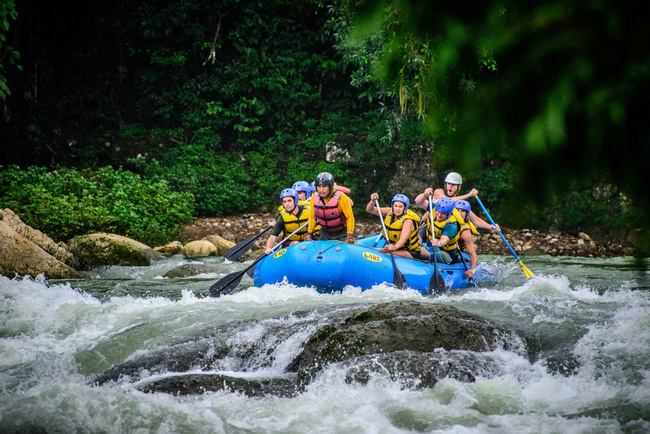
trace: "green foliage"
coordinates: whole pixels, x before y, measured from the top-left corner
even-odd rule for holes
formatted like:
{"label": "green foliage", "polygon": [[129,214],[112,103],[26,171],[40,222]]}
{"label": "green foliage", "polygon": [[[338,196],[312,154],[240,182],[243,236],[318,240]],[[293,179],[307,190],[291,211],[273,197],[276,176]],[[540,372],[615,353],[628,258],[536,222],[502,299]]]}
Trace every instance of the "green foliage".
{"label": "green foliage", "polygon": [[[650,209],[647,192],[650,187],[650,174],[644,167],[650,156],[650,136],[642,114],[649,98],[650,60],[645,50],[639,48],[648,42],[648,33],[635,5],[628,2],[587,3],[580,1],[537,1],[521,3],[506,10],[498,0],[458,4],[407,0],[372,2],[357,18],[356,28],[365,29],[363,36],[391,21],[397,7],[400,25],[394,28],[399,38],[413,37],[422,43],[434,36],[439,37],[434,56],[435,66],[429,69],[426,84],[429,94],[436,96],[436,103],[427,105],[427,122],[431,130],[444,136],[447,147],[453,148],[463,171],[470,173],[480,170],[483,160],[465,156],[482,154],[489,150],[508,151],[511,162],[520,169],[516,180],[518,201],[548,205],[571,191],[566,189],[607,169],[618,184],[633,196],[635,203],[643,209]],[[460,87],[455,84],[469,73],[473,75]],[[477,85],[472,92],[465,92],[472,80]],[[389,60],[384,59],[385,67],[394,69]],[[394,75],[392,85],[398,84],[398,77]],[[481,74],[476,74],[478,62]]]}
{"label": "green foliage", "polygon": [[[583,227],[591,217],[605,225],[628,225],[632,207],[612,203],[604,215],[601,202],[585,193],[595,188],[580,182],[608,167],[617,186],[632,194],[631,204],[647,210],[648,173],[644,168],[650,148],[644,115],[648,95],[649,59],[642,48],[647,35],[639,14],[628,3],[528,2],[505,10],[500,2],[446,3],[405,0],[213,1],[168,0],[96,2],[84,9],[72,8],[57,21],[47,20],[56,4],[41,2],[16,12],[14,0],[0,5],[0,96],[8,99],[3,135],[13,145],[4,157],[22,166],[77,167],[79,172],[58,169],[49,186],[44,172],[5,170],[3,176],[27,187],[2,195],[33,214],[32,219],[61,229],[60,239],[101,227],[131,234],[146,232],[140,219],[146,185],[157,185],[158,191],[192,193],[199,216],[218,216],[277,208],[278,192],[299,180],[311,181],[318,172],[329,171],[358,198],[386,188],[398,160],[429,160],[437,173],[451,167],[465,175],[467,187],[477,187],[494,218],[509,225]],[[18,50],[25,64],[39,66],[28,74],[32,79],[15,82],[5,65],[18,60]],[[350,160],[325,163],[325,148],[331,141],[349,152]],[[35,34],[16,34],[17,48],[6,47],[9,22],[19,19],[10,29],[43,29]],[[141,180],[100,171],[103,166],[123,167],[142,176]],[[122,177],[111,198],[98,184]],[[414,150],[422,143],[435,143],[433,155],[416,155]],[[170,222],[149,223],[149,234],[174,225]],[[12,78],[11,97],[6,86],[5,75]],[[21,176],[37,178],[28,183]],[[26,206],[33,198],[39,205]]]}
{"label": "green foliage", "polygon": [[14,0],[4,0],[0,5],[0,99],[5,101],[10,94],[11,96],[11,91],[8,85],[5,69],[5,64],[14,65],[17,69],[22,71],[22,66],[17,63],[20,57],[19,52],[13,47],[7,44],[7,37],[10,27],[10,20],[17,20],[17,15]]}
{"label": "green foliage", "polygon": [[0,198],[0,207],[12,209],[25,223],[46,233],[56,241],[65,241],[75,236],[96,232],[109,232],[124,235],[148,244],[165,243],[176,235],[181,226],[192,219],[193,198],[190,193],[173,193],[164,182],[149,182],[130,172],[108,166],[94,171],[79,172],[71,169],[61,169],[49,173],[44,168],[33,166],[21,171],[17,166],[0,167],[0,188],[4,193]]}

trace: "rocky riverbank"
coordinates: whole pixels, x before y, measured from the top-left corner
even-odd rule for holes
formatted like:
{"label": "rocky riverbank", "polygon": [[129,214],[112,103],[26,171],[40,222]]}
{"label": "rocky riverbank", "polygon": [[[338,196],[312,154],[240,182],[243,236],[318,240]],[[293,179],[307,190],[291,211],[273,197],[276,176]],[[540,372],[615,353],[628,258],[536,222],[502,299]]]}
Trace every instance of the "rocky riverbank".
{"label": "rocky riverbank", "polygon": [[[585,233],[580,233],[576,235],[564,233],[545,233],[530,229],[512,230],[503,228],[503,234],[518,255],[526,256],[531,255],[570,256],[595,257],[611,257],[632,255],[634,251],[633,246],[599,240],[595,240]],[[225,239],[236,243],[252,236],[260,232],[276,219],[278,215],[271,213],[260,213],[218,218],[200,218],[193,224],[185,227],[182,232],[183,238],[187,241],[204,239],[211,235],[219,235]],[[478,254],[505,255],[511,254],[508,248],[498,234],[480,230],[475,239]],[[381,232],[381,226],[378,220],[359,219],[356,224],[355,237],[360,238]],[[265,234],[255,243],[255,249],[263,248],[268,238]]]}

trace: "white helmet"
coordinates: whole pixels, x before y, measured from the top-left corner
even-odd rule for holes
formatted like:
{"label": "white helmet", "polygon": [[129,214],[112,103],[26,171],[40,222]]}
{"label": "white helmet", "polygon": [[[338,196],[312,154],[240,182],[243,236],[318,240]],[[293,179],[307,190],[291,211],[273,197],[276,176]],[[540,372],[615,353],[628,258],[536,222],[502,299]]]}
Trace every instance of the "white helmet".
{"label": "white helmet", "polygon": [[454,172],[450,172],[446,177],[444,182],[447,183],[452,184],[456,184],[461,185],[462,183],[462,178],[459,173]]}

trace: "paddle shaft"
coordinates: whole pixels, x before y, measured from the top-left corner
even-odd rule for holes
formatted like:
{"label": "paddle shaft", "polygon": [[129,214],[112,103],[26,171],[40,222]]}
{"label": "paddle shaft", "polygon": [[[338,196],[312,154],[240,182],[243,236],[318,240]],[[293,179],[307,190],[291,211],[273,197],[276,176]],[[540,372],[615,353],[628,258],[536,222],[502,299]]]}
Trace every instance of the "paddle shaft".
{"label": "paddle shaft", "polygon": [[[210,292],[213,297],[217,297],[228,294],[230,292],[236,287],[243,276],[249,269],[253,267],[269,254],[265,253],[257,258],[253,263],[243,270],[228,274],[210,287]],[[273,247],[271,251],[274,251],[291,237],[306,226],[308,222],[304,223],[304,224]]]}
{"label": "paddle shaft", "polygon": [[[407,285],[406,281],[403,275],[397,267],[393,252],[389,248],[388,252],[389,251],[394,269],[394,280],[393,284],[397,287],[401,289],[406,289]],[[377,199],[375,199],[375,203],[382,226],[387,245],[386,249],[390,243],[387,230],[384,221],[379,204]]]}
{"label": "paddle shaft", "polygon": [[[527,278],[531,278],[535,275],[524,265],[522,260],[518,256],[510,245],[505,238],[505,237],[501,231],[498,231],[500,235],[504,242],[511,252],[519,264],[522,268]],[[497,224],[495,223],[477,195],[475,198],[481,207],[492,224],[495,225]]]}
{"label": "paddle shaft", "polygon": [[384,221],[379,205],[378,201],[376,198],[375,202],[379,217],[381,222],[383,232],[387,243],[391,242],[389,240],[387,230]]}
{"label": "paddle shaft", "polygon": [[[511,252],[516,259],[517,261],[521,261],[517,254],[516,254],[514,250],[507,241],[501,231],[498,231],[499,234],[508,248],[509,248]],[[492,225],[496,225],[496,224],[482,203],[478,196],[475,196],[475,198],[478,203],[481,207],[488,218]]]}
{"label": "paddle shaft", "polygon": [[224,258],[233,261],[237,259],[249,250],[257,239],[273,227],[269,226],[260,233],[241,242],[237,244],[224,253]]}
{"label": "paddle shaft", "polygon": [[429,206],[430,220],[431,224],[432,252],[434,264],[434,271],[430,283],[430,289],[437,294],[443,293],[444,289],[444,282],[441,275],[439,273],[437,263],[437,258],[436,247],[432,245],[434,240],[435,242],[434,217],[431,196],[428,200]]}

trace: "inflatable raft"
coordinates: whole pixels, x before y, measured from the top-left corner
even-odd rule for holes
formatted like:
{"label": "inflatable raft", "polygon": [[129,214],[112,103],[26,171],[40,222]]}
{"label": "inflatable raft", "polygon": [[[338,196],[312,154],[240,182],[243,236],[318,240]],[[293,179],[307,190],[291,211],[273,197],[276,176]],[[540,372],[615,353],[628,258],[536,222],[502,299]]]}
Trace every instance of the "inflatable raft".
{"label": "inflatable raft", "polygon": [[[394,268],[390,255],[378,252],[385,242],[381,239],[376,248],[372,247],[378,237],[370,237],[359,240],[357,245],[334,241],[312,241],[302,242],[268,255],[256,265],[253,276],[255,286],[278,283],[284,281],[300,286],[314,286],[321,292],[329,293],[342,290],[346,286],[351,285],[365,290],[379,284],[393,282]],[[430,294],[430,282],[435,267],[432,263],[395,256],[395,262],[399,270],[404,276],[409,287],[425,294]],[[478,285],[482,286],[493,283],[493,276],[485,270],[479,269],[471,282],[465,274],[465,267],[461,261],[450,265],[438,265],[438,269],[445,283],[445,290],[465,288]],[[470,259],[465,255],[467,267]]]}

